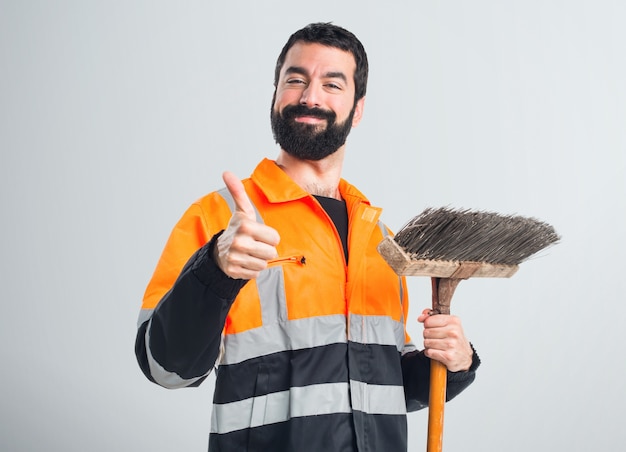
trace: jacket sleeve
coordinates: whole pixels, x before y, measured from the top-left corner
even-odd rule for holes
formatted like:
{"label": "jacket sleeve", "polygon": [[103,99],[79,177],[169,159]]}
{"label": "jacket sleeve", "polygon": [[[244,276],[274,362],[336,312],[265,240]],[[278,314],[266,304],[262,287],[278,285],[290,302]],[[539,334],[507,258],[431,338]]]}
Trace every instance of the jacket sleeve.
{"label": "jacket sleeve", "polygon": [[[214,235],[209,242],[203,245],[193,253],[168,289],[151,287],[163,284],[154,280],[167,280],[177,267],[171,264],[171,255],[177,253],[180,248],[180,236],[202,236],[197,232],[192,232],[181,221],[174,230],[147,291],[138,323],[135,351],[140,368],[149,380],[168,388],[177,388],[199,385],[213,369],[220,352],[222,332],[229,309],[238,293],[247,281],[232,279],[222,272],[213,259],[213,248],[221,232]],[[160,291],[165,292],[154,308],[150,299]],[[195,229],[199,222],[194,220]]]}
{"label": "jacket sleeve", "polygon": [[[405,393],[407,405],[407,412],[415,411],[427,407],[429,402],[430,380],[430,359],[425,356],[424,352],[415,350],[407,353],[402,356],[401,361]],[[447,371],[446,401],[450,401],[468,387],[475,380],[475,373],[480,364],[480,359],[472,345],[473,354],[471,367],[467,371],[453,372]]]}

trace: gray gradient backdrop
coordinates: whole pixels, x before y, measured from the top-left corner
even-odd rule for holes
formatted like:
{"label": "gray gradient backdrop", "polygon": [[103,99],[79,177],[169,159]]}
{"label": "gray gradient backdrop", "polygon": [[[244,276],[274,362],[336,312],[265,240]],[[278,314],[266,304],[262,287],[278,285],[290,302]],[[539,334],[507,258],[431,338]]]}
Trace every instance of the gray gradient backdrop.
{"label": "gray gradient backdrop", "polygon": [[[169,391],[151,384],[141,375],[133,354],[135,324],[143,292],[171,228],[191,201],[222,185],[220,173],[228,169],[245,178],[261,158],[278,154],[268,126],[274,60],[290,32],[312,21],[332,21],[357,33],[368,50],[372,70],[363,123],[350,135],[344,175],[384,208],[384,220],[396,230],[427,206],[448,205],[535,216],[552,223],[563,236],[562,243],[529,262],[510,280],[470,280],[460,285],[452,305],[484,360],[475,384],[446,408],[445,451],[613,451],[626,449],[625,408],[625,245],[626,7],[623,1],[388,1],[259,2],[69,1],[0,0],[0,238],[2,310],[0,317],[0,451],[206,451],[213,380],[196,389]],[[412,279],[410,332],[418,341],[422,331],[414,318],[431,302],[428,280]],[[410,451],[425,451],[426,411],[410,414]]]}

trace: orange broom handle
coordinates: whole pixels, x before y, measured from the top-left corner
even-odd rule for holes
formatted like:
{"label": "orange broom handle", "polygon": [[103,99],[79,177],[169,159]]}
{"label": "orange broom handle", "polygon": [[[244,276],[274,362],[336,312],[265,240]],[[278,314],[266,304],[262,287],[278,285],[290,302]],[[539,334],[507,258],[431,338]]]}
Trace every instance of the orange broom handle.
{"label": "orange broom handle", "polygon": [[[427,452],[441,452],[443,436],[444,408],[446,398],[447,378],[447,369],[444,364],[435,360],[431,360],[430,380],[429,403],[428,435],[427,440]],[[457,286],[461,279],[453,278],[438,278],[432,277],[432,306],[433,314],[440,314],[449,315],[452,296]]]}
{"label": "orange broom handle", "polygon": [[427,452],[442,452],[444,414],[444,408],[446,395],[447,379],[447,368],[441,363],[431,359],[430,383],[429,404],[428,431]]}

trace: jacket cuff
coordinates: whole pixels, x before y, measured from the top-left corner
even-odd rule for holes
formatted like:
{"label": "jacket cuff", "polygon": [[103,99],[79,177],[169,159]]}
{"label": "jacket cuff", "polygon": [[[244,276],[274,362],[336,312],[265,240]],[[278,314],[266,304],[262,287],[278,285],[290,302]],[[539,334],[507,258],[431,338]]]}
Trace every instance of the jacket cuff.
{"label": "jacket cuff", "polygon": [[224,229],[213,236],[210,241],[197,251],[192,264],[191,270],[201,283],[209,287],[218,296],[223,299],[234,300],[241,289],[248,281],[244,279],[234,279],[225,274],[219,267],[214,259],[214,250],[217,240],[224,231]]}

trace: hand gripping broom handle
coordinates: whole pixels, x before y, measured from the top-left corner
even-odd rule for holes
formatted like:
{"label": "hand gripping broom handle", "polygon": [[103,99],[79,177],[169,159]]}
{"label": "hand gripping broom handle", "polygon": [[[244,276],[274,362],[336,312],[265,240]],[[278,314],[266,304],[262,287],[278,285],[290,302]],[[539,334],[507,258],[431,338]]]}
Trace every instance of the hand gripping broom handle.
{"label": "hand gripping broom handle", "polygon": [[[427,452],[442,452],[444,408],[446,398],[447,378],[447,369],[443,363],[431,359],[429,403],[429,411],[427,445]],[[455,278],[444,278],[432,277],[432,314],[438,314],[449,315],[451,300],[458,283],[463,279]]]}

